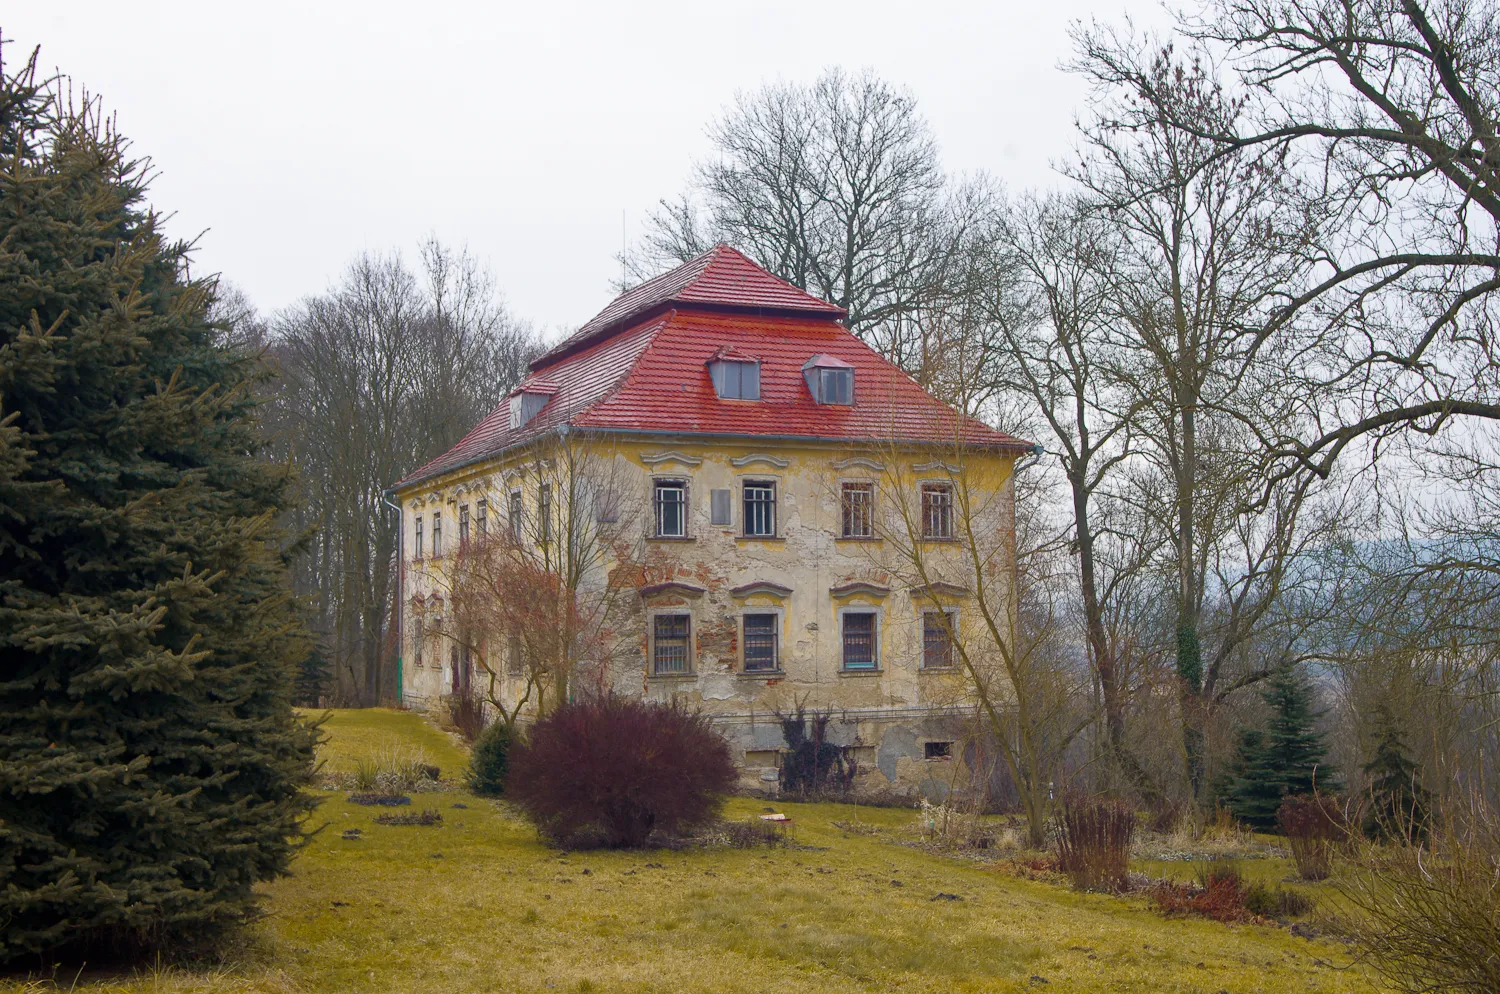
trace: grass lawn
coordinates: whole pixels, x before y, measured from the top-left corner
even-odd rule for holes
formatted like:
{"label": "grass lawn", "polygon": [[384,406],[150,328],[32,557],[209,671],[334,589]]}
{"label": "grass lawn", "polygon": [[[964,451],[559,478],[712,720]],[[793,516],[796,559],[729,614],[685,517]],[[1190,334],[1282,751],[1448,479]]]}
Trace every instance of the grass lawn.
{"label": "grass lawn", "polygon": [[[268,917],[254,928],[246,949],[222,969],[203,973],[169,969],[135,978],[85,981],[79,990],[179,994],[190,991],[425,992],[865,992],[1143,991],[1148,992],[1366,992],[1378,989],[1338,943],[1302,939],[1280,928],[1162,919],[1140,899],[1077,894],[1061,886],[1020,880],[989,867],[904,847],[886,835],[846,834],[831,823],[852,818],[888,828],[911,824],[912,811],[819,804],[779,806],[794,819],[794,849],[556,853],[539,844],[530,828],[490,802],[457,792],[414,795],[412,809],[436,808],[444,818],[436,827],[379,826],[375,813],[331,792],[316,817],[327,826],[295,861],[295,875],[265,887]],[[336,711],[326,725],[328,767],[339,769],[362,750],[402,742],[419,747],[449,776],[463,756],[447,737],[410,713]],[[734,799],[726,815],[746,819],[764,810],[760,801]],[[343,829],[361,828],[359,841],[342,839]]]}

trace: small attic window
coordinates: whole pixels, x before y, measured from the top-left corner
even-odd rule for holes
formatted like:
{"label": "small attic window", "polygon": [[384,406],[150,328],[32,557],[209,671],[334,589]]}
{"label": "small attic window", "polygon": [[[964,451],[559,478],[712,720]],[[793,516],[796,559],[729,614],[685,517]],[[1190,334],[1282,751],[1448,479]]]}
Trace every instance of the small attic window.
{"label": "small attic window", "polygon": [[509,398],[510,412],[510,429],[516,430],[531,420],[543,409],[557,388],[549,384],[538,384],[533,387],[524,387],[514,392]]}
{"label": "small attic window", "polygon": [[710,375],[718,398],[725,399],[760,400],[760,373],[759,362],[753,359],[722,353],[708,362]]}
{"label": "small attic window", "polygon": [[802,368],[809,389],[816,403],[827,405],[852,405],[854,392],[854,367],[848,363],[828,355],[820,354],[812,357]]}

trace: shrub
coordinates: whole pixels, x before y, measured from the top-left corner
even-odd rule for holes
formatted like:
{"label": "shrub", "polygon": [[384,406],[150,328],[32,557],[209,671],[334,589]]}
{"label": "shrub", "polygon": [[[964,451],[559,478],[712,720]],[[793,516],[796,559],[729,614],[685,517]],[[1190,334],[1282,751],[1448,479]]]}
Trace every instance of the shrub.
{"label": "shrub", "polygon": [[419,811],[380,814],[374,818],[375,823],[383,825],[409,825],[428,826],[441,824],[443,819],[440,813],[432,809],[423,809]]}
{"label": "shrub", "polygon": [[1411,837],[1393,845],[1362,845],[1336,885],[1350,912],[1342,926],[1360,943],[1373,963],[1398,990],[1473,992],[1500,990],[1500,813],[1477,796],[1461,811],[1434,812],[1425,841]]}
{"label": "shrub", "polygon": [[805,797],[840,796],[849,792],[857,771],[857,764],[850,751],[827,740],[827,729],[832,717],[831,711],[808,717],[800,706],[792,715],[779,715],[788,750],[782,756],[779,779],[782,790]]}
{"label": "shrub", "polygon": [[1066,802],[1057,825],[1058,867],[1070,876],[1076,889],[1121,891],[1126,886],[1130,846],[1136,822],[1134,811],[1123,802],[1099,799]]}
{"label": "shrub", "polygon": [[1299,876],[1305,880],[1314,881],[1327,879],[1331,872],[1332,852],[1335,845],[1348,837],[1342,811],[1332,799],[1322,795],[1296,795],[1285,798],[1277,813],[1278,827],[1287,838]]}
{"label": "shrub", "polygon": [[475,742],[483,732],[485,727],[485,717],[482,698],[468,692],[454,695],[448,698],[448,705],[450,717],[454,725],[467,742]]}
{"label": "shrub", "polygon": [[398,794],[356,791],[349,794],[347,798],[349,803],[365,806],[396,806],[411,805],[410,797]]}
{"label": "shrub", "polygon": [[673,834],[712,822],[739,777],[726,742],[713,729],[707,719],[674,706],[607,695],[596,699],[565,703],[533,725],[527,741],[512,746],[506,792],[545,837],[563,846],[574,845],[594,839],[609,847],[639,847],[656,831]]}
{"label": "shrub", "polygon": [[1279,886],[1272,887],[1261,884],[1252,884],[1247,889],[1244,898],[1244,906],[1249,913],[1264,918],[1282,918],[1299,917],[1310,913],[1316,906],[1315,899],[1299,891]]}
{"label": "shrub", "polygon": [[783,826],[756,818],[748,821],[726,821],[719,824],[718,829],[729,846],[733,848],[747,848],[784,846],[787,842],[787,837]]}
{"label": "shrub", "polygon": [[436,789],[438,768],[426,762],[426,755],[421,750],[397,745],[388,745],[356,760],[356,767],[353,777],[353,785],[358,791],[391,794],[425,791]]}
{"label": "shrub", "polygon": [[511,730],[502,722],[497,721],[484,730],[475,743],[470,761],[468,781],[469,788],[473,793],[483,796],[500,796],[504,793],[511,742]]}
{"label": "shrub", "polygon": [[1214,863],[1199,871],[1199,879],[1197,885],[1163,881],[1151,889],[1151,899],[1158,910],[1169,915],[1196,915],[1227,923],[1247,921],[1253,914],[1246,907],[1251,888],[1247,887],[1236,866],[1225,863]]}

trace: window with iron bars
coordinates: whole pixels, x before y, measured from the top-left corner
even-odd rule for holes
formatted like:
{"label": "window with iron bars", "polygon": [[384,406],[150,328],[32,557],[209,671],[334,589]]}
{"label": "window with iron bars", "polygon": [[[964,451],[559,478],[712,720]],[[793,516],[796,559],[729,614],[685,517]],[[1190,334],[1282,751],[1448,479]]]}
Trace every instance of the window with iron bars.
{"label": "window with iron bars", "polygon": [[687,483],[681,480],[657,480],[653,489],[653,500],[655,531],[655,537],[674,538],[687,537]]}
{"label": "window with iron bars", "polygon": [[743,535],[751,537],[774,537],[776,533],[776,484],[772,481],[746,481],[743,488]]}
{"label": "window with iron bars", "polygon": [[744,668],[747,672],[779,670],[778,637],[778,616],[773,613],[746,614],[743,619],[743,646]]}
{"label": "window with iron bars", "polygon": [[690,617],[685,614],[663,614],[654,617],[653,659],[654,671],[658,674],[684,674],[690,672]]}
{"label": "window with iron bars", "polygon": [[953,489],[950,483],[929,483],[921,486],[922,532],[924,538],[948,539],[953,537]]}
{"label": "window with iron bars", "polygon": [[927,611],[923,615],[923,669],[944,669],[951,668],[953,664],[953,655],[952,632],[956,630],[957,616],[954,612]]}
{"label": "window with iron bars", "polygon": [[869,483],[843,483],[842,488],[842,536],[846,538],[866,538],[873,537],[873,504],[874,486]]}
{"label": "window with iron bars", "polygon": [[845,612],[842,616],[842,646],[843,668],[850,670],[871,670],[877,667],[875,632],[875,612]]}

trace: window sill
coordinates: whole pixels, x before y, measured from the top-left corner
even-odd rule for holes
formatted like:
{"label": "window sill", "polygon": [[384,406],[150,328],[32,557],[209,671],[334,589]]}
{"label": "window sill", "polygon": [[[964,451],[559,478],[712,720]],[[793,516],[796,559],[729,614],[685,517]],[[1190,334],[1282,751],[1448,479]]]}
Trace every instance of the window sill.
{"label": "window sill", "polygon": [[936,675],[953,674],[958,672],[958,667],[950,665],[951,666],[927,666],[919,667],[918,674],[931,674]]}
{"label": "window sill", "polygon": [[772,679],[785,677],[785,671],[781,669],[774,670],[742,670],[737,673],[738,677],[742,679]]}
{"label": "window sill", "polygon": [[948,537],[922,536],[921,541],[925,544],[946,544],[957,545],[961,541],[956,537]]}
{"label": "window sill", "polygon": [[649,676],[648,679],[655,680],[696,680],[698,675],[696,672],[673,672],[671,673],[655,673]]}
{"label": "window sill", "polygon": [[840,668],[838,672],[838,676],[843,677],[855,677],[878,676],[883,675],[883,668],[856,669]]}
{"label": "window sill", "polygon": [[863,543],[871,543],[878,544],[883,543],[883,538],[876,536],[839,536],[835,538],[835,542]]}
{"label": "window sill", "polygon": [[677,543],[689,543],[696,542],[696,536],[659,536],[653,535],[647,537],[647,541],[654,542]]}
{"label": "window sill", "polygon": [[768,535],[764,536],[752,535],[745,535],[741,534],[736,536],[736,540],[742,542],[761,542],[784,543],[786,540],[784,536],[776,535]]}

